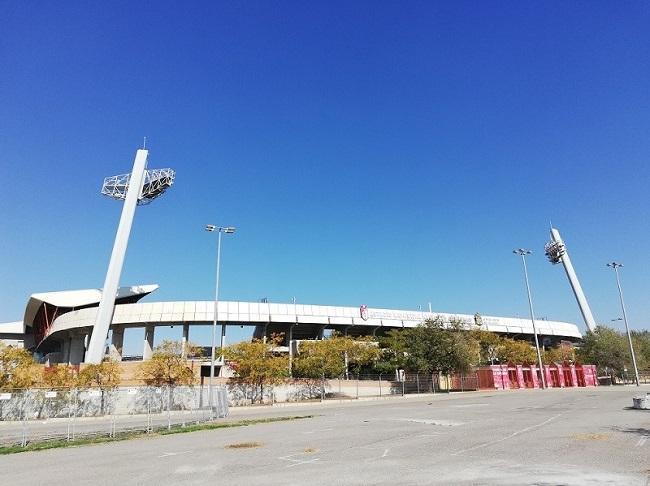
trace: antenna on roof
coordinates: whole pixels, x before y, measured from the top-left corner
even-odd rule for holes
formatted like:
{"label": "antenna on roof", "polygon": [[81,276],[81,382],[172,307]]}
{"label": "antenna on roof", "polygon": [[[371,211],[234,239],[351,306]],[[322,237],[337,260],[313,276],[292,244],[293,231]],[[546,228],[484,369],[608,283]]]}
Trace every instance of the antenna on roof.
{"label": "antenna on roof", "polygon": [[144,136],[143,139],[143,144],[142,148],[143,150],[146,149],[146,136]]}

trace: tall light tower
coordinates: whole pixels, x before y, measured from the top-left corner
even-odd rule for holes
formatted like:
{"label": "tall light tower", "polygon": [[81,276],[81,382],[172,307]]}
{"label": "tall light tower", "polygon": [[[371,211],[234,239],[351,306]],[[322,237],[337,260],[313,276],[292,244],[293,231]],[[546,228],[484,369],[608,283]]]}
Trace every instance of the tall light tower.
{"label": "tall light tower", "polygon": [[623,315],[623,319],[625,324],[629,345],[632,360],[635,376],[635,381],[637,386],[639,386],[639,377],[637,365],[627,318],[619,276],[618,269],[624,266],[620,263],[616,262],[607,263],[607,266],[613,269],[615,273]]}
{"label": "tall light tower", "polygon": [[596,324],[590,308],[568,254],[564,243],[557,229],[551,228],[550,232],[551,236],[551,241],[545,245],[545,253],[551,263],[554,264],[562,263],[569,281],[588,331],[592,332],[596,329]]}
{"label": "tall light tower", "polygon": [[114,199],[124,201],[121,215],[102,292],[102,295],[86,356],[85,362],[98,364],[102,361],[104,350],[104,345],[113,316],[117,291],[135,211],[137,206],[147,204],[164,193],[174,182],[175,172],[168,168],[164,169],[146,170],[148,150],[140,149],[136,152],[132,173],[108,177],[104,180],[101,193]]}
{"label": "tall light tower", "polygon": [[532,253],[529,249],[520,248],[512,251],[516,254],[522,257],[523,266],[528,299],[531,319],[538,362],[542,384],[542,388],[547,389],[545,376],[538,339],[536,324],[534,314],[531,294],[528,277],[526,261],[526,256]]}
{"label": "tall light tower", "polygon": [[[212,413],[214,413],[213,384],[215,363],[216,331],[218,320],[218,304],[219,294],[220,272],[221,250],[221,239],[222,233],[231,234],[235,233],[236,227],[225,227],[207,224],[204,229],[210,233],[217,231],[218,235],[217,242],[217,252],[216,271],[215,288],[214,313],[212,331],[211,352],[209,386],[209,401]],[[221,351],[220,361],[223,366],[224,362],[225,322],[221,326],[220,353]]]}

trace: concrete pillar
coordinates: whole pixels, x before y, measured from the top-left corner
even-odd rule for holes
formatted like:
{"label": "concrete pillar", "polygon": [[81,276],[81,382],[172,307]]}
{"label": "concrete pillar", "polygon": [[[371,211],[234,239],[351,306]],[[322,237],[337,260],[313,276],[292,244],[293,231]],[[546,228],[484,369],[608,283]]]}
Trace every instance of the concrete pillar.
{"label": "concrete pillar", "polygon": [[323,340],[324,338],[324,332],[326,325],[321,325],[318,332],[318,337],[316,337],[320,340]]}
{"label": "concrete pillar", "polygon": [[183,324],[182,337],[182,353],[183,357],[185,357],[187,353],[187,345],[189,341],[189,324],[185,323]]}
{"label": "concrete pillar", "polygon": [[71,338],[68,334],[64,338],[62,348],[62,358],[61,362],[64,363],[69,363],[70,357]]}
{"label": "concrete pillar", "polygon": [[223,364],[224,360],[224,356],[223,352],[226,340],[226,326],[224,322],[222,322],[221,325],[220,349],[219,354],[219,362]]}
{"label": "concrete pillar", "polygon": [[88,352],[89,358],[88,362],[98,364],[103,360],[104,346],[114,312],[116,295],[118,290],[120,277],[124,261],[133,219],[144,180],[147,163],[148,150],[141,149],[137,151],[127,190],[106,276],[102,290],[102,297],[99,305]]}
{"label": "concrete pillar", "polygon": [[122,359],[123,344],[124,336],[124,326],[114,326],[112,330],[112,335],[110,348],[109,350],[109,354],[112,360],[120,362]]}
{"label": "concrete pillar", "polygon": [[69,364],[79,364],[84,361],[85,349],[85,334],[75,334],[71,336],[69,348]]}
{"label": "concrete pillar", "polygon": [[144,341],[143,356],[143,361],[149,360],[151,358],[153,351],[154,335],[154,331],[155,327],[151,325],[145,327]]}
{"label": "concrete pillar", "polygon": [[296,324],[292,324],[289,326],[288,333],[288,338],[287,343],[288,341],[289,355],[289,376],[292,377],[292,372],[293,350],[293,328]]}

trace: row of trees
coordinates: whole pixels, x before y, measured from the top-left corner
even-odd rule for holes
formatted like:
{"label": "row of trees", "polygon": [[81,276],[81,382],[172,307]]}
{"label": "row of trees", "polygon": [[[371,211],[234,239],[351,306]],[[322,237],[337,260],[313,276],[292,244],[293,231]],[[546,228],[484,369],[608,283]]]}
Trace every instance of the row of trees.
{"label": "row of trees", "polygon": [[78,368],[65,365],[60,365],[44,368],[37,363],[29,351],[19,348],[4,345],[0,342],[0,391],[34,388],[53,388],[60,389],[97,387],[103,389],[116,387],[120,381],[119,364],[110,361],[97,365],[86,365],[80,371]]}
{"label": "row of trees", "polygon": [[[578,351],[579,359],[586,363],[596,364],[600,372],[621,377],[625,374],[625,370],[632,373],[632,363],[627,335],[605,326],[598,326],[594,331],[586,334]],[[639,370],[646,370],[650,368],[650,330],[631,331],[632,342]]]}
{"label": "row of trees", "polygon": [[[536,363],[536,351],[530,343],[500,336],[484,330],[466,331],[461,322],[444,323],[441,319],[433,319],[413,328],[391,330],[387,336],[376,339],[368,337],[356,338],[335,334],[324,340],[301,342],[299,352],[290,363],[287,354],[276,352],[283,339],[283,335],[274,335],[269,339],[235,344],[223,349],[225,358],[239,379],[262,390],[264,386],[276,384],[289,377],[311,379],[340,377],[349,373],[390,373],[397,369],[425,373],[441,373],[466,372],[475,366],[498,363]],[[63,389],[68,388],[98,387],[103,390],[117,387],[120,382],[120,370],[117,363],[109,361],[96,365],[85,365],[80,369],[61,365],[42,369],[28,351],[0,344],[0,390],[42,387]],[[632,369],[626,336],[610,328],[599,327],[593,332],[587,333],[582,344],[577,350],[570,347],[549,348],[543,351],[542,358],[545,363],[578,362],[597,364],[600,372],[621,376],[625,369]],[[141,363],[137,376],[150,386],[163,386],[192,385],[195,381],[195,372],[188,364],[186,356],[199,356],[199,346],[172,341],[163,341],[154,351],[151,359]],[[633,332],[633,341],[640,370],[650,366],[650,331]]]}
{"label": "row of trees", "polygon": [[[21,348],[6,346],[0,343],[0,391],[34,388],[67,389],[78,388],[99,388],[103,391],[116,388],[121,383],[120,368],[117,362],[107,360],[99,364],[87,364],[80,368],[61,364],[48,367],[43,367],[36,362],[30,352]],[[151,359],[142,363],[136,376],[151,386],[172,386],[193,384],[195,380],[194,372],[188,365],[186,355],[198,356],[200,348],[191,344],[186,344],[184,351],[181,343],[173,341],[163,341],[154,351]]]}

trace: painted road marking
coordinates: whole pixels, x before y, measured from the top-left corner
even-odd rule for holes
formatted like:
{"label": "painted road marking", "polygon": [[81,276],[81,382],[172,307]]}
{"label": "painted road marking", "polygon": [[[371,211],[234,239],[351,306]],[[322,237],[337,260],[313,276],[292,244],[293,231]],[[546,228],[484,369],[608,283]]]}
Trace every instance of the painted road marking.
{"label": "painted road marking", "polygon": [[299,456],[305,456],[305,453],[295,453],[297,454],[292,454],[285,456],[279,457],[278,460],[282,460],[291,462],[291,464],[287,465],[287,468],[315,462],[321,458],[316,458],[308,460],[295,459],[292,457]]}
{"label": "painted road marking", "polygon": [[188,450],[187,451],[175,452],[166,452],[159,456],[157,457],[159,458],[163,458],[167,457],[180,455],[189,453],[192,451]]}
{"label": "painted road marking", "polygon": [[481,444],[465,449],[456,452],[451,454],[453,456],[468,452],[493,445],[504,441],[524,433],[535,429],[543,426],[560,417],[564,413],[560,413],[538,424],[527,427],[514,432],[500,439],[499,439]]}
{"label": "painted road marking", "polygon": [[424,419],[406,418],[399,419],[394,420],[418,423],[429,425],[448,426],[457,426],[464,425],[464,422],[459,422],[447,420]]}
{"label": "painted road marking", "polygon": [[332,428],[326,428],[322,429],[317,429],[309,431],[301,432],[304,434],[311,434],[321,432],[330,431],[335,429]]}
{"label": "painted road marking", "polygon": [[647,440],[649,436],[642,436],[638,441],[636,445],[636,447],[642,447],[645,443]]}

